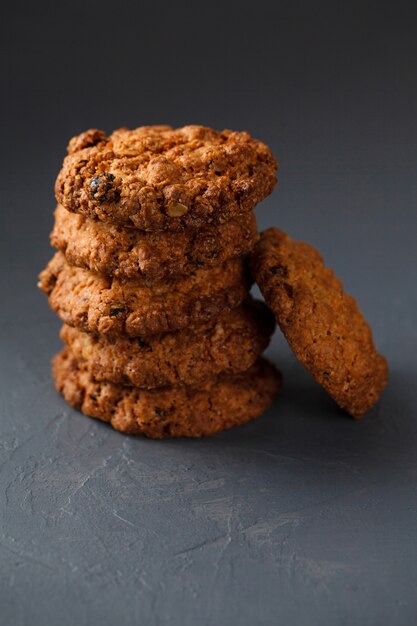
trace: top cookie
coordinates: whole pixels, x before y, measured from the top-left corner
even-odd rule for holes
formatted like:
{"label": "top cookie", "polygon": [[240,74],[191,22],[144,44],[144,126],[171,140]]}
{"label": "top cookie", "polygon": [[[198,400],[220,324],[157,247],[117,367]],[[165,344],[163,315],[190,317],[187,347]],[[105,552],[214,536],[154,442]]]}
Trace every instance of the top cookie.
{"label": "top cookie", "polygon": [[261,234],[261,238],[255,248],[251,258],[252,273],[285,336],[298,359],[341,407],[358,419],[375,404],[387,382],[387,364],[385,358],[378,353],[373,345],[372,333],[354,299],[345,293],[341,283],[331,270],[325,266],[320,255],[313,246],[292,240],[288,235],[275,228],[270,228]]}
{"label": "top cookie", "polygon": [[120,129],[107,136],[103,131],[91,129],[71,139],[67,149],[68,153],[56,182],[55,191],[58,202],[70,211],[144,230],[180,230],[186,228],[198,228],[211,224],[217,224],[254,209],[257,203],[270,194],[275,185],[277,164],[271,152],[265,144],[252,138],[247,132],[217,131],[200,126],[190,126],[174,129],[169,126],[144,126],[134,130]]}

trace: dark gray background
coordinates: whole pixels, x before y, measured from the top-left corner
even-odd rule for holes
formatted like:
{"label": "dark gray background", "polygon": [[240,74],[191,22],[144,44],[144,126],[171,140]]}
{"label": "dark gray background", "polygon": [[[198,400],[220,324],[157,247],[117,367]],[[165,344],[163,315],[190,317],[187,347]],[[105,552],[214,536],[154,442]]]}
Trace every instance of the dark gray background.
{"label": "dark gray background", "polygon": [[[412,625],[417,619],[416,233],[417,46],[415,2],[242,2],[172,3],[122,2],[14,3],[3,10],[1,67],[2,101],[0,436],[0,623],[6,625],[182,625]],[[123,436],[69,409],[53,388],[48,360],[59,347],[59,323],[36,288],[36,275],[52,254],[47,244],[54,206],[53,185],[69,137],[91,126],[109,130],[154,123],[202,123],[218,128],[246,129],[271,145],[281,164],[279,188],[258,210],[260,228],[273,224],[317,245],[357,299],[372,324],[377,345],[390,361],[390,384],[380,404],[359,424],[341,413],[295,361],[278,332],[268,353],[284,372],[286,386],[271,410],[256,422],[208,440],[159,442]]]}

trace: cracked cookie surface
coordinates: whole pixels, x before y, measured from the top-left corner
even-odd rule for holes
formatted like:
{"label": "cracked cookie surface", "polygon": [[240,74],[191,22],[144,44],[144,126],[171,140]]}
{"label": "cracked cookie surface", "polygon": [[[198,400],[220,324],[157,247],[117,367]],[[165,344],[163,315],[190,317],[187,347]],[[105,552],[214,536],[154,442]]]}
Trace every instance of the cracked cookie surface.
{"label": "cracked cookie surface", "polygon": [[58,251],[40,275],[39,287],[47,296],[52,310],[67,324],[87,331],[110,335],[146,336],[180,330],[216,317],[224,311],[236,307],[247,297],[250,284],[249,274],[245,258],[235,258],[211,269],[198,269],[185,278],[169,283],[158,283],[148,286],[134,280],[124,280],[108,277],[69,265],[62,253]]}
{"label": "cracked cookie surface", "polygon": [[186,275],[199,267],[209,267],[221,264],[228,259],[243,255],[251,250],[259,238],[255,216],[251,213],[216,226],[211,226],[195,231],[190,230],[175,232],[164,231],[152,232],[118,226],[114,224],[93,220],[82,215],[72,213],[58,205],[55,212],[55,221],[51,237],[52,245],[63,252],[70,264],[97,272],[119,277],[142,278],[149,280],[169,280]]}
{"label": "cracked cookie surface", "polygon": [[73,138],[67,148],[68,153],[56,181],[55,192],[58,202],[71,211],[99,219],[145,230],[180,230],[186,228],[196,229],[223,222],[253,210],[256,204],[272,192],[276,182],[277,163],[269,148],[263,143],[252,138],[247,132],[217,131],[201,126],[187,126],[175,129],[169,126],[145,126],[132,130],[118,129],[108,136],[101,130],[91,129]]}
{"label": "cracked cookie surface", "polygon": [[223,313],[215,320],[192,328],[163,335],[156,335],[145,340],[139,337],[126,337],[108,338],[94,334],[86,333],[65,325],[61,328],[61,339],[69,346],[74,357],[89,370],[96,380],[147,388],[184,384],[195,386],[221,373],[236,373],[244,371],[251,367],[267,346],[275,326],[274,316],[262,302],[248,301],[239,307]]}
{"label": "cracked cookie surface", "polygon": [[156,439],[178,437],[199,437],[213,435],[223,430],[246,423],[262,414],[271,404],[281,385],[281,377],[278,371],[264,359],[260,359],[245,373],[219,376],[198,387],[176,386],[153,390],[147,390],[96,381],[84,365],[78,363],[67,347],[54,357],[52,367],[56,388],[70,405],[80,410],[86,415],[108,422],[115,429],[124,433],[142,435]]}
{"label": "cracked cookie surface", "polygon": [[318,251],[311,245],[295,241],[277,228],[270,228],[263,233],[251,256],[251,267],[253,276],[260,288],[267,304],[274,314],[280,327],[298,359],[339,405],[353,416],[359,418],[376,403],[387,381],[388,373],[386,359],[375,350],[371,331],[355,300],[344,292],[342,283],[324,263]]}

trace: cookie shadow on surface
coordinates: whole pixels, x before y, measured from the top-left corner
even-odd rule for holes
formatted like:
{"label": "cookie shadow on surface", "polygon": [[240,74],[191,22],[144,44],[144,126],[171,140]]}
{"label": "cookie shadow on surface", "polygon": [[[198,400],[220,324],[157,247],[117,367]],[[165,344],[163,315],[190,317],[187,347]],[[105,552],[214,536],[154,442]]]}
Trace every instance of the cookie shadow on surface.
{"label": "cookie shadow on surface", "polygon": [[[304,471],[318,471],[323,465],[336,467],[345,464],[364,478],[371,476],[383,467],[384,473],[395,472],[403,460],[404,451],[412,455],[414,445],[404,420],[413,418],[406,408],[406,401],[402,396],[401,385],[405,385],[404,376],[399,372],[392,372],[390,383],[377,404],[360,420],[356,420],[343,411],[301,368],[282,368],[284,384],[281,392],[276,398],[271,408],[258,419],[242,427],[225,432],[212,439],[212,444],[217,450],[224,446],[226,454],[232,449],[244,451],[246,455],[257,452],[257,464],[268,466],[286,458],[302,463]],[[402,417],[399,421],[395,419],[396,414]]]}

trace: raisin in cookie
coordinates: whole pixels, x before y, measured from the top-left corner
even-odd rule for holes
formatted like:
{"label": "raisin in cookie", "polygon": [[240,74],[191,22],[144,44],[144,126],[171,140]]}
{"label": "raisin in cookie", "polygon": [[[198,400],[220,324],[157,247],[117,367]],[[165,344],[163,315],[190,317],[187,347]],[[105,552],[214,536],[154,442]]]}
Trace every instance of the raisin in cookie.
{"label": "raisin in cookie", "polygon": [[56,182],[55,189],[58,202],[71,211],[99,219],[145,230],[180,230],[186,228],[196,229],[223,222],[250,211],[273,190],[275,185],[277,164],[271,152],[265,144],[252,138],[247,132],[217,131],[200,126],[187,126],[175,129],[168,126],[144,126],[134,130],[118,129],[108,136],[102,131],[91,129],[73,138],[67,147],[68,152]]}
{"label": "raisin in cookie", "polygon": [[213,435],[221,431],[249,421],[262,414],[271,404],[280,387],[281,377],[275,368],[264,359],[257,361],[248,371],[238,374],[219,376],[198,387],[177,386],[153,390],[148,390],[96,381],[84,364],[78,363],[69,350],[65,349],[53,359],[53,372],[57,389],[64,397],[67,402],[87,415],[109,423],[117,430],[129,434],[136,434],[158,439],[172,437],[197,437]]}
{"label": "raisin in cookie", "polygon": [[263,303],[249,300],[239,307],[226,311],[213,321],[188,329],[162,335],[154,335],[146,340],[139,337],[124,337],[110,338],[90,333],[86,333],[66,325],[61,328],[61,338],[70,348],[77,361],[85,366],[97,381],[104,381],[147,388],[184,384],[195,386],[221,373],[236,373],[248,370],[267,347],[275,325],[274,316]]}
{"label": "raisin in cookie", "polygon": [[208,269],[199,269],[191,273],[185,278],[169,283],[153,283],[150,287],[134,280],[124,280],[108,277],[69,265],[62,253],[58,251],[40,275],[39,287],[48,297],[50,306],[65,323],[83,330],[108,335],[148,336],[182,329],[214,318],[225,310],[236,307],[247,297],[250,284],[245,258],[228,259],[224,264]]}
{"label": "raisin in cookie", "polygon": [[314,247],[305,243],[293,241],[288,235],[275,228],[270,228],[261,234],[261,238],[254,250],[251,259],[252,273],[291,347],[299,360],[340,406],[353,416],[359,418],[376,403],[387,381],[387,361],[375,349],[371,331],[354,299],[345,293],[341,282],[330,269],[325,266],[320,255]]}
{"label": "raisin in cookie", "polygon": [[152,232],[124,228],[111,223],[102,222],[88,218],[83,215],[71,213],[58,205],[55,212],[55,222],[51,237],[52,245],[63,252],[70,264],[97,272],[119,277],[152,280],[169,280],[186,275],[199,267],[209,267],[221,264],[228,259],[243,255],[252,249],[259,237],[255,217],[253,212],[216,226],[211,226],[195,231],[189,230],[177,232],[162,231]]}

